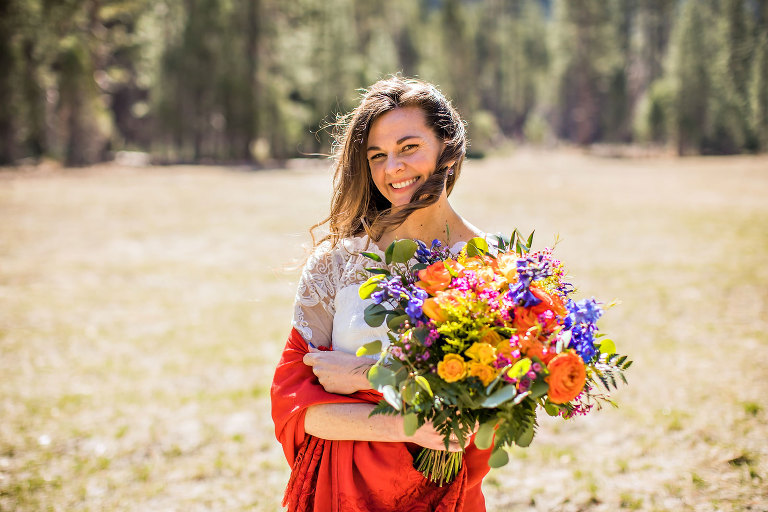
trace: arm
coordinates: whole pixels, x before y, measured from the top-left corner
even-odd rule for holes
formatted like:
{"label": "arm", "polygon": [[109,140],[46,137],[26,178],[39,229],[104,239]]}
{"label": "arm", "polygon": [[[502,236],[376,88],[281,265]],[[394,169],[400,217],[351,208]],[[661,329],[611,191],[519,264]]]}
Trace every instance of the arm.
{"label": "arm", "polygon": [[[368,416],[375,406],[368,404],[319,404],[308,407],[304,420],[304,426],[305,432],[322,439],[390,442],[411,442],[427,448],[439,450],[444,450],[443,437],[428,423],[419,428],[414,435],[409,437],[404,433],[403,416],[382,415]],[[452,440],[449,445],[449,451],[461,451],[462,447],[457,442]],[[471,439],[467,438],[465,446],[469,444]]]}

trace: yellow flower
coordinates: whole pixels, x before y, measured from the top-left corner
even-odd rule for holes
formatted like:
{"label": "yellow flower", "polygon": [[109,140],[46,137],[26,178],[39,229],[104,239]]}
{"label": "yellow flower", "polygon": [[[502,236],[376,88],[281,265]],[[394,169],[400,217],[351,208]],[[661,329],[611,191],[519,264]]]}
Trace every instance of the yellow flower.
{"label": "yellow flower", "polygon": [[456,382],[467,376],[467,368],[464,359],[459,354],[446,354],[441,362],[438,363],[437,372],[440,377],[447,382]]}
{"label": "yellow flower", "polygon": [[511,361],[515,358],[512,357],[512,345],[509,339],[503,337],[496,346],[496,353],[502,355]]}
{"label": "yellow flower", "polygon": [[465,355],[474,360],[484,364],[489,364],[495,360],[495,348],[489,343],[482,343],[475,342],[470,348],[465,351]]}
{"label": "yellow flower", "polygon": [[481,333],[480,342],[489,344],[493,346],[497,346],[504,338],[497,332],[491,328],[487,328]]}
{"label": "yellow flower", "polygon": [[483,384],[485,386],[489,385],[497,376],[497,370],[490,366],[485,364],[474,362],[470,362],[469,375],[479,378]]}

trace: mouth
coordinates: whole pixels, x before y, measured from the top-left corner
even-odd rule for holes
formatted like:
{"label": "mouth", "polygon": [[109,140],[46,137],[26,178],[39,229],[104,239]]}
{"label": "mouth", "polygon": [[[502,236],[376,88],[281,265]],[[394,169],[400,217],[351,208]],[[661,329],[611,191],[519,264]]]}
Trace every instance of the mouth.
{"label": "mouth", "polygon": [[390,186],[395,189],[400,189],[405,188],[415,183],[419,180],[419,177],[409,179],[394,183],[391,183]]}

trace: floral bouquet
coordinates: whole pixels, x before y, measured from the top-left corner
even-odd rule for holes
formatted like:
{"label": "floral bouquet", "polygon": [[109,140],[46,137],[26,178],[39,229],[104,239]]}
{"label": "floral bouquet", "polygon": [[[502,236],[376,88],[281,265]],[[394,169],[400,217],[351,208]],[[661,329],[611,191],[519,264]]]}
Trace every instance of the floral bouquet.
{"label": "floral bouquet", "polygon": [[471,239],[459,254],[453,254],[436,240],[429,248],[421,241],[397,240],[388,247],[383,258],[373,252],[361,254],[381,264],[365,269],[373,275],[359,287],[360,298],[374,300],[365,310],[365,322],[374,327],[387,322],[390,345],[383,351],[379,340],[358,349],[358,355],[382,353],[367,375],[373,387],[384,395],[372,414],[403,414],[405,432],[410,436],[428,420],[444,438],[446,451],[423,449],[413,464],[430,480],[441,485],[451,482],[462,466],[462,452],[447,452],[451,436],[462,444],[476,431],[474,443],[480,449],[494,448],[488,462],[491,467],[501,467],[509,461],[504,446],[528,446],[534,437],[538,410],[568,419],[612,402],[606,394],[617,387],[617,378],[627,383],[623,373],[631,364],[627,357],[616,353],[615,344],[597,331],[596,323],[604,310],[594,298],[575,301],[569,297],[574,290],[566,279],[563,263],[554,258],[551,249],[531,252],[533,234],[525,240],[516,229],[510,240],[499,235],[491,248],[485,238]]}

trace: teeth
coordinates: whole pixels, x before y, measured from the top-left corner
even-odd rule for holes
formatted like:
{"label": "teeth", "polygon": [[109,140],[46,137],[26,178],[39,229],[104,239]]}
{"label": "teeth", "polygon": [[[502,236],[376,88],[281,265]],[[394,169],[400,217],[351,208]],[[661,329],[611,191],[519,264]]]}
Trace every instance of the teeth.
{"label": "teeth", "polygon": [[417,178],[413,178],[413,179],[391,184],[392,187],[396,189],[400,189],[410,185],[414,183],[419,179]]}

